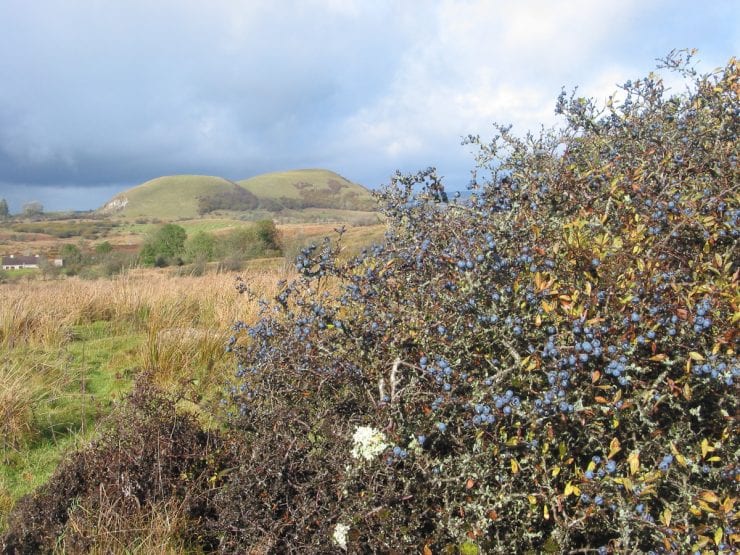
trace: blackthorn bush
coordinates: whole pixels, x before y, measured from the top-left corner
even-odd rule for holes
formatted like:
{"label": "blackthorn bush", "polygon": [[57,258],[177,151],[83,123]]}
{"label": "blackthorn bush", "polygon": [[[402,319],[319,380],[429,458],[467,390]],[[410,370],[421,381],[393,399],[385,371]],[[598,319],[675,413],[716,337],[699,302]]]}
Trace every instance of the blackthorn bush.
{"label": "blackthorn bush", "polygon": [[689,52],[673,52],[659,66],[683,76],[687,90],[670,92],[656,74],[623,84],[620,97],[600,107],[593,101],[562,93],[555,108],[565,121],[562,128],[520,138],[501,125],[490,143],[471,136],[464,141],[477,151],[467,199],[449,199],[434,169],[395,177],[377,196],[388,222],[386,241],[345,264],[337,260],[342,238],[306,248],[296,260],[300,278],[285,285],[254,326],[237,323],[231,345],[239,364],[229,403],[233,428],[241,432],[247,450],[221,498],[222,515],[214,521],[226,549],[260,545],[276,551],[553,552],[729,552],[739,543],[738,528],[738,332],[738,140],[740,65],[735,59],[710,75],[697,75]]}

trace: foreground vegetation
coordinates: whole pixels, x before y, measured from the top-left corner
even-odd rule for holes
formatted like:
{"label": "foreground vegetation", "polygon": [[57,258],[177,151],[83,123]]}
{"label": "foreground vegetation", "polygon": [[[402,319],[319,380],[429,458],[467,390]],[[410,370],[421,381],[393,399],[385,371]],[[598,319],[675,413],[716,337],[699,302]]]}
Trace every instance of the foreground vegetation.
{"label": "foreground vegetation", "polygon": [[[92,282],[76,278],[53,281],[28,281],[0,288],[0,456],[0,529],[14,501],[46,481],[67,452],[93,437],[96,427],[105,420],[121,398],[130,391],[136,376],[145,373],[149,382],[182,398],[203,402],[204,396],[213,395],[230,367],[223,348],[235,319],[256,317],[257,301],[239,297],[234,286],[235,273],[211,274],[200,277],[185,277],[158,271],[135,271],[118,278]],[[284,265],[276,260],[271,266],[262,261],[257,268],[245,270],[242,275],[261,293],[269,296],[277,290],[277,282],[285,277]],[[188,402],[188,408],[200,414],[197,403]]]}
{"label": "foreground vegetation", "polygon": [[622,98],[603,108],[586,99],[561,95],[556,108],[566,121],[562,129],[518,139],[502,126],[492,142],[468,139],[479,150],[468,202],[449,202],[433,169],[397,178],[378,196],[389,226],[385,242],[348,261],[339,257],[339,241],[304,247],[296,259],[297,276],[265,294],[253,275],[238,281],[238,291],[259,313],[235,319],[226,343],[238,366],[224,390],[216,386],[192,394],[185,384],[202,378],[186,369],[183,384],[157,378],[156,363],[92,443],[67,458],[47,483],[15,505],[2,543],[6,552],[91,551],[306,553],[331,552],[515,553],[731,553],[738,545],[738,335],[738,140],[740,66],[735,60],[709,76],[694,75],[685,53],[673,53],[662,64],[685,78],[688,91],[670,95],[656,75],[622,85]]}

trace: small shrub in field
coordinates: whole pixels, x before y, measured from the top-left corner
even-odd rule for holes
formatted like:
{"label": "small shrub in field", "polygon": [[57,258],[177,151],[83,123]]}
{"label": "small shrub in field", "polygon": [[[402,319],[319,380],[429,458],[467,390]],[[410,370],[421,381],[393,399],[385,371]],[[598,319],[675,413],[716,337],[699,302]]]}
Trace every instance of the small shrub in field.
{"label": "small shrub in field", "polygon": [[7,533],[0,539],[2,553],[28,553],[51,552],[56,546],[67,552],[125,552],[127,547],[148,546],[159,552],[167,552],[167,547],[187,545],[195,549],[212,550],[218,539],[202,535],[198,523],[210,515],[210,500],[220,484],[221,442],[218,434],[203,431],[194,418],[177,412],[174,401],[156,390],[151,384],[141,381],[121,410],[113,418],[107,431],[89,447],[72,455],[57,470],[50,480],[35,493],[19,500],[9,517]]}
{"label": "small shrub in field", "polygon": [[[379,196],[389,227],[385,243],[342,265],[332,243],[305,248],[296,261],[302,278],[285,286],[254,326],[238,324],[231,344],[240,365],[232,390],[233,427],[242,431],[245,450],[227,488],[218,493],[216,527],[228,552],[259,546],[277,552],[545,552],[729,552],[738,545],[738,335],[738,139],[740,66],[734,59],[714,74],[697,76],[680,53],[669,56],[662,64],[686,77],[688,91],[670,95],[656,75],[623,84],[621,98],[600,109],[590,100],[562,95],[557,104],[565,128],[517,139],[505,126],[490,144],[470,136],[478,152],[469,201],[450,201],[433,170],[397,177]],[[375,429],[385,448],[372,458],[357,457],[356,435],[360,429]]]}
{"label": "small shrub in field", "polygon": [[146,266],[154,266],[161,267],[173,264],[182,264],[181,257],[185,252],[185,243],[187,236],[185,229],[178,225],[169,223],[162,226],[146,240],[141,249],[139,255],[141,263]]}

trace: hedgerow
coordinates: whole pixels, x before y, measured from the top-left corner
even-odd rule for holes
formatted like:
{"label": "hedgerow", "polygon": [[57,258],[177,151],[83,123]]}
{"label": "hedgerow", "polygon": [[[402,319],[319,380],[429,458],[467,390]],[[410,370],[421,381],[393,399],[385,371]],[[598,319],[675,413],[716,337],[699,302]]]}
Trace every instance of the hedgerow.
{"label": "hedgerow", "polygon": [[502,125],[490,143],[473,136],[465,141],[478,150],[468,200],[449,199],[434,169],[395,178],[377,195],[389,225],[385,243],[344,264],[336,259],[341,240],[307,248],[296,260],[300,278],[285,285],[254,326],[238,323],[230,343],[240,366],[230,396],[231,426],[242,436],[243,455],[215,502],[218,513],[211,522],[225,552],[257,547],[276,552],[569,552],[731,552],[738,545],[738,334],[738,140],[740,65],[735,59],[709,75],[697,75],[686,51],[670,54],[660,65],[684,78],[686,90],[669,92],[657,74],[623,84],[620,97],[599,108],[594,101],[563,93],[556,105],[563,127],[519,138]]}

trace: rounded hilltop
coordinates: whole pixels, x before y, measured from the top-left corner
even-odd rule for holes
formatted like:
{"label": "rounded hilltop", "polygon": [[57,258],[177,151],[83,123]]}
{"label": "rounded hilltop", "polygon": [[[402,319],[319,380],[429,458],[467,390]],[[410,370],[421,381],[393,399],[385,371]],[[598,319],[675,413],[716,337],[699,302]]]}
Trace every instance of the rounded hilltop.
{"label": "rounded hilltop", "polygon": [[359,210],[371,211],[375,209],[375,203],[369,190],[362,186],[352,182],[332,171],[323,169],[303,169],[268,173],[237,181],[232,181],[218,176],[196,175],[178,175],[158,177],[117,194],[101,208],[102,212],[125,218],[156,218],[164,220],[189,219],[207,216],[215,212],[245,213],[250,212],[264,216],[271,213],[312,209]]}

